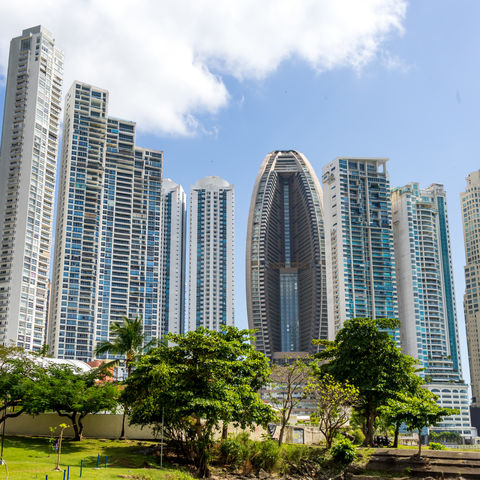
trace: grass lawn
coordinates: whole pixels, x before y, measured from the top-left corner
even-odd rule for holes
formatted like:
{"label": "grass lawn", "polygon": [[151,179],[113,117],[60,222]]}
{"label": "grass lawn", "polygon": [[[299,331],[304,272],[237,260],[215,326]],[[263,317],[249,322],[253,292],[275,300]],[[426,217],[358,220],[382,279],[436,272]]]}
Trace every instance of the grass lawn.
{"label": "grass lawn", "polygon": [[[86,439],[79,442],[75,442],[63,439],[60,466],[65,470],[70,466],[70,480],[76,480],[80,478],[80,464],[83,459],[83,467],[82,480],[110,479],[153,480],[193,480],[192,476],[178,469],[167,467],[159,469],[159,458],[144,454],[141,450],[151,446],[153,442],[139,441],[119,441]],[[8,467],[8,480],[45,480],[48,473],[48,480],[63,480],[65,473],[54,471],[57,455],[52,449],[47,438],[33,437],[5,437],[3,457]],[[0,480],[5,478],[5,466],[0,466]],[[100,468],[96,470],[97,458],[100,453]],[[105,459],[107,455],[107,468],[105,468]]]}

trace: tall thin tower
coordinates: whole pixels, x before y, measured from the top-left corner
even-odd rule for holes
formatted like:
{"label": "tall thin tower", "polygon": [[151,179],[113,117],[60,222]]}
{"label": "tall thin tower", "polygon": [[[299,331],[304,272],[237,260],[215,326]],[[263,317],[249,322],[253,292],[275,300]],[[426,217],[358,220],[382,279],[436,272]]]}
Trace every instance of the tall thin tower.
{"label": "tall thin tower", "polygon": [[[323,168],[325,226],[327,281],[327,294],[330,301],[328,306],[329,334],[333,339],[346,320],[359,317],[378,318],[398,318],[389,179],[386,169],[387,158],[337,158]],[[399,344],[399,332],[391,332]]]}
{"label": "tall thin tower", "polygon": [[466,178],[467,184],[465,191],[460,194],[461,200],[466,262],[464,271],[466,288],[464,298],[464,309],[466,325],[472,392],[472,405],[480,408],[480,218],[479,214],[480,208],[480,169],[469,174]]}
{"label": "tall thin tower", "polygon": [[189,329],[194,330],[199,327],[203,327],[213,330],[220,330],[223,325],[234,325],[234,186],[227,181],[217,176],[206,176],[191,187],[190,210],[189,301]]}
{"label": "tall thin tower", "polygon": [[454,431],[463,435],[471,436],[476,433],[471,429],[468,396],[468,387],[463,381],[460,361],[458,331],[446,196],[446,191],[441,184],[433,184],[425,189],[420,189],[418,183],[412,182],[405,186],[392,190],[392,210],[398,301],[402,350],[418,360],[428,388],[438,396],[438,403],[444,407],[460,409],[458,415],[446,417],[434,429]]}
{"label": "tall thin tower", "polygon": [[297,151],[273,151],[265,157],[256,179],[251,200],[247,235],[246,268],[247,303],[249,327],[256,330],[256,348],[273,360],[280,360],[286,356],[301,356],[314,352],[313,339],[326,339],[328,326],[326,289],[324,232],[321,190],[317,177],[306,157]]}
{"label": "tall thin tower", "polygon": [[160,285],[161,330],[162,336],[168,333],[184,333],[185,313],[185,265],[186,243],[186,196],[182,186],[177,184],[168,178],[164,178],[162,185],[162,208],[160,264],[161,281]]}
{"label": "tall thin tower", "polygon": [[61,103],[61,93],[63,73],[63,53],[56,47],[52,34],[39,25],[23,31],[21,36],[11,40],[7,80],[0,160],[0,344],[12,343],[35,352],[43,346],[46,324],[47,300],[52,227]]}

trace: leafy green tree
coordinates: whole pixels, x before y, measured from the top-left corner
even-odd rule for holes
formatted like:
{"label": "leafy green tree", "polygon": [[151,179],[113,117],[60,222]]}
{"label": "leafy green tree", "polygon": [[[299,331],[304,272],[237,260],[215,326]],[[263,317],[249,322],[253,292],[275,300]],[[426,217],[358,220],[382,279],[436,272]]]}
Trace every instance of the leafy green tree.
{"label": "leafy green tree", "polygon": [[[123,317],[121,322],[114,322],[110,327],[110,336],[113,340],[100,342],[97,346],[96,351],[97,355],[108,353],[119,356],[124,358],[125,367],[127,372],[127,377],[130,376],[134,363],[143,352],[153,345],[154,340],[145,345],[145,337],[143,333],[143,321],[141,316],[136,318],[131,319],[127,317]],[[125,424],[127,412],[125,407],[122,422],[122,427],[120,439],[125,439]],[[111,363],[118,363],[118,360]]]}
{"label": "leafy green tree", "polygon": [[312,420],[319,425],[319,429],[324,436],[326,441],[326,446],[329,450],[335,436],[347,423],[350,417],[351,408],[358,402],[358,392],[357,388],[347,382],[343,383],[336,381],[330,374],[325,374],[321,378],[313,379],[307,384],[306,393],[314,398],[316,405],[316,410],[312,416]]}
{"label": "leafy green tree", "polygon": [[74,431],[74,440],[79,441],[83,438],[83,419],[89,414],[93,414],[103,411],[112,411],[117,407],[118,387],[110,382],[102,383],[103,375],[97,370],[85,373],[80,372],[67,365],[50,365],[42,382],[35,383],[31,394],[43,400],[44,410],[55,410],[59,416],[69,418]]}
{"label": "leafy green tree", "polygon": [[255,424],[265,425],[274,419],[273,409],[262,402],[257,392],[267,382],[270,372],[267,360],[262,353],[255,351],[251,343],[251,332],[226,326],[222,332],[211,331],[201,328],[183,335],[171,334],[166,337],[172,346],[162,345],[141,357],[131,375],[126,381],[127,386],[122,395],[131,412],[130,421],[135,424],[144,425],[155,424],[158,430],[164,425],[170,440],[177,449],[193,461],[202,477],[208,476],[214,429],[221,422],[232,422],[243,427]]}
{"label": "leafy green tree", "polygon": [[386,405],[389,399],[396,398],[399,393],[415,391],[422,380],[417,374],[417,362],[413,358],[402,353],[390,336],[387,332],[400,327],[397,319],[377,319],[359,318],[346,321],[343,328],[339,331],[334,341],[320,340],[318,344],[324,345],[325,349],[317,354],[317,358],[328,361],[318,366],[320,374],[328,373],[340,382],[348,382],[359,390],[357,409],[364,419],[363,428],[366,445],[373,445],[373,438],[376,418],[382,405]]}
{"label": "leafy green tree", "polygon": [[397,399],[389,399],[387,407],[396,417],[406,424],[407,428],[412,431],[417,429],[418,433],[418,444],[419,450],[416,456],[421,457],[421,432],[423,428],[433,426],[442,421],[443,417],[460,413],[455,409],[441,408],[436,402],[437,396],[425,388],[419,388],[415,396],[410,396],[403,394],[399,394]]}
{"label": "leafy green tree", "polygon": [[23,413],[37,414],[44,411],[44,405],[42,400],[32,395],[32,388],[44,378],[44,369],[35,361],[36,355],[32,353],[27,353],[21,347],[5,346],[0,346],[0,425],[8,418],[17,417]]}
{"label": "leafy green tree", "polygon": [[300,359],[295,359],[289,363],[286,357],[286,363],[277,364],[272,367],[272,372],[269,383],[269,388],[272,390],[270,395],[269,402],[278,411],[280,423],[280,428],[278,444],[282,445],[285,429],[290,419],[292,411],[305,397],[305,390],[308,380],[308,374],[306,365]]}

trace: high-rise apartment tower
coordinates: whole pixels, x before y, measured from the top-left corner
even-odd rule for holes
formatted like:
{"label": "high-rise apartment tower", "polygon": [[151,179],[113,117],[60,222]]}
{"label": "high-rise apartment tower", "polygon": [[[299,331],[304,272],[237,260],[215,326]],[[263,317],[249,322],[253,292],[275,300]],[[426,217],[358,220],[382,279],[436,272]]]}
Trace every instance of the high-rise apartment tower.
{"label": "high-rise apartment tower", "polygon": [[61,102],[61,93],[63,73],[63,53],[56,47],[52,34],[42,27],[38,26],[23,31],[21,36],[14,38],[11,42],[7,78],[0,160],[0,344],[13,343],[26,349],[36,351],[42,347],[45,336],[50,257]]}
{"label": "high-rise apartment tower", "polygon": [[163,156],[162,152],[136,147],[135,142],[135,126],[133,122],[108,117],[108,91],[80,82],[74,82],[66,97],[61,170],[57,217],[55,254],[50,307],[49,342],[55,357],[91,361],[97,342],[109,339],[110,324],[124,317],[143,316],[145,339],[160,337],[160,287],[161,180]]}
{"label": "high-rise apartment tower", "polygon": [[312,339],[327,338],[328,323],[325,272],[325,254],[323,216],[320,185],[314,171],[305,156],[297,151],[273,151],[265,157],[256,179],[251,200],[247,234],[246,269],[247,304],[249,328],[256,329],[256,348],[276,361],[286,356],[304,355],[314,351]]}
{"label": "high-rise apartment tower", "polygon": [[189,307],[189,329],[194,330],[199,327],[203,327],[213,330],[220,330],[223,325],[234,325],[234,186],[218,176],[206,176],[191,187],[190,206]]}
{"label": "high-rise apartment tower", "polygon": [[161,332],[162,336],[168,333],[184,333],[185,313],[185,270],[186,236],[186,196],[182,187],[168,178],[164,178],[162,184],[162,227],[160,258],[161,292]]}
{"label": "high-rise apartment tower", "polygon": [[418,360],[423,370],[420,374],[425,378],[428,388],[438,396],[438,402],[441,406],[460,409],[459,415],[446,417],[434,429],[454,431],[463,435],[470,436],[474,434],[471,428],[468,395],[468,387],[462,380],[452,263],[446,197],[446,193],[442,185],[434,184],[422,190],[417,183],[413,183],[392,190],[392,212],[398,300],[402,350]]}
{"label": "high-rise apartment tower", "polygon": [[[398,318],[391,210],[389,177],[386,168],[387,158],[346,158],[340,157],[327,164],[323,169],[325,232],[327,279],[328,313],[330,338],[333,339],[346,320],[354,318]],[[400,341],[399,332],[391,332],[396,341]]]}
{"label": "high-rise apartment tower", "polygon": [[480,213],[480,169],[469,174],[466,179],[467,185],[465,192],[460,193],[461,201],[466,263],[464,271],[466,288],[464,298],[464,309],[466,325],[472,393],[472,405],[480,408]]}

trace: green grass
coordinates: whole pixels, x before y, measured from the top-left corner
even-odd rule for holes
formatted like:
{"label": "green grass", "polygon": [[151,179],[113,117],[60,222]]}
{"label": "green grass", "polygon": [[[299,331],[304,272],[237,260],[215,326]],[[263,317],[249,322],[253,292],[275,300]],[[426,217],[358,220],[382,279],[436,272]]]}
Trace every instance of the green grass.
{"label": "green grass", "polygon": [[[60,465],[65,471],[70,465],[70,480],[76,480],[80,478],[80,463],[83,459],[83,471],[82,480],[104,480],[121,478],[135,480],[193,480],[192,476],[179,469],[171,468],[159,469],[159,458],[141,452],[153,444],[152,442],[138,441],[119,441],[86,439],[79,442],[63,440]],[[48,480],[63,480],[63,472],[53,471],[56,465],[57,455],[53,450],[47,438],[31,437],[6,437],[3,457],[7,465],[9,480],[44,480],[48,473]],[[0,466],[0,480],[5,478],[5,466]],[[96,470],[97,458],[100,453],[100,468]],[[105,456],[107,456],[107,468],[105,468]]]}

